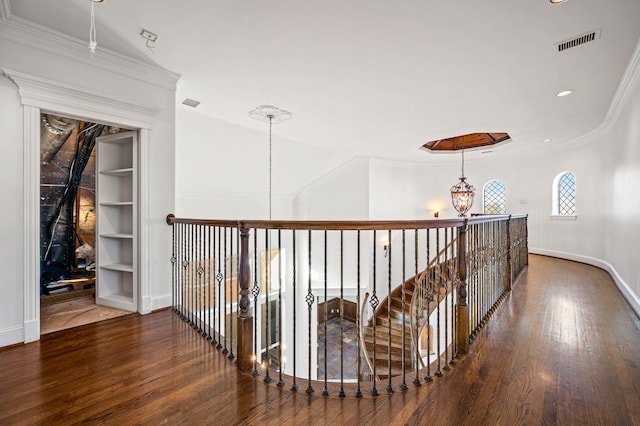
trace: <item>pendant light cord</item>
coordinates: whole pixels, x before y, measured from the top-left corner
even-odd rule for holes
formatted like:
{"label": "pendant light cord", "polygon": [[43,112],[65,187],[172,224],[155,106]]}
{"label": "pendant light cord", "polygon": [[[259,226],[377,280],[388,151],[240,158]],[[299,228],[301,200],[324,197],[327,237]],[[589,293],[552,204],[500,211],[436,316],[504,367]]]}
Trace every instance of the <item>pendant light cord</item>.
{"label": "pendant light cord", "polygon": [[272,125],[273,115],[268,115],[269,121],[269,195],[269,201],[268,199],[269,207],[269,220],[272,221]]}

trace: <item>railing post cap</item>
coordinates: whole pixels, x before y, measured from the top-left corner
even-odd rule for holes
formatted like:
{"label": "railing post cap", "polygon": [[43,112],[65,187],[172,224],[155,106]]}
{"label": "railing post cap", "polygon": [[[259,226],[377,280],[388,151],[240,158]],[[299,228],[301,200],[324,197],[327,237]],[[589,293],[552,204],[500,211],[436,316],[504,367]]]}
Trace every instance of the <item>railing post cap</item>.
{"label": "railing post cap", "polygon": [[175,215],[170,213],[170,214],[167,215],[166,219],[166,223],[169,225],[173,225],[174,223]]}

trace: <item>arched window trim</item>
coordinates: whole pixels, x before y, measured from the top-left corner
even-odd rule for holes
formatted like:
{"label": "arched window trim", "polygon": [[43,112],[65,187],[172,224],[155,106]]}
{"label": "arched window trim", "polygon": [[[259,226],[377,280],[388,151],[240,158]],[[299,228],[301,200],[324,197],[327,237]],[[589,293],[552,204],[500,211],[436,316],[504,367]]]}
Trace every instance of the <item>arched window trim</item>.
{"label": "arched window trim", "polygon": [[[563,177],[568,174],[572,174],[576,183],[576,189],[577,187],[577,181],[576,177],[574,173],[568,170],[561,172],[555,176],[552,187],[552,208],[551,217],[555,219],[575,220],[577,218],[577,214],[569,215],[564,214],[560,214],[559,197],[559,188],[560,182]],[[574,199],[574,204],[577,205],[577,195]]]}
{"label": "arched window trim", "polygon": [[498,182],[503,185],[502,186],[504,190],[503,197],[504,195],[504,210],[501,214],[506,214],[507,208],[506,185],[503,180],[497,179],[492,179],[490,180],[484,184],[482,192],[482,212],[486,214],[486,190],[488,186],[489,185],[494,182]]}

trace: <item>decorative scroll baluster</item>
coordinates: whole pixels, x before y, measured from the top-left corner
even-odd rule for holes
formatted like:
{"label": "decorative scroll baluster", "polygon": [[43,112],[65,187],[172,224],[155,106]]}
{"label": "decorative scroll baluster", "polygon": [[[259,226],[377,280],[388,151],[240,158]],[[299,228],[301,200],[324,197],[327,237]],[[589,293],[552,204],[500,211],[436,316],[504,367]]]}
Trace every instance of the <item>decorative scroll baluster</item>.
{"label": "decorative scroll baluster", "polygon": [[312,232],[310,229],[308,232],[308,292],[305,298],[305,300],[308,306],[308,386],[306,390],[306,394],[312,394],[314,390],[311,383],[312,371],[312,359],[311,355],[312,339],[312,309],[314,301],[314,296],[312,292],[312,281],[311,277],[312,265]]}
{"label": "decorative scroll baluster", "polygon": [[297,376],[296,363],[296,354],[297,340],[296,327],[297,321],[296,312],[297,300],[296,296],[297,278],[297,263],[296,259],[297,255],[296,244],[296,232],[294,229],[292,232],[293,270],[292,282],[293,294],[293,374],[292,372],[293,381],[291,389],[293,391],[298,391],[298,386],[296,380]]}
{"label": "decorative scroll baluster", "polygon": [[189,276],[188,295],[188,305],[189,322],[193,329],[195,328],[194,307],[194,289],[195,273],[194,266],[196,262],[195,257],[195,246],[194,241],[195,225],[190,225],[189,242],[189,257],[188,272]]}
{"label": "decorative scroll baluster", "polygon": [[[357,274],[356,278],[357,288],[357,303],[356,326],[358,333],[361,329],[361,318],[360,314],[361,306],[360,307],[361,299],[361,278],[360,274],[361,248],[360,230],[357,231]],[[357,377],[357,386],[355,396],[359,398],[362,398],[361,383],[361,352],[360,339],[356,338],[356,351],[357,357],[356,361],[357,365],[356,371]]]}
{"label": "decorative scroll baluster", "polygon": [[218,308],[216,313],[218,325],[218,343],[216,346],[217,349],[223,349],[222,341],[223,337],[222,322],[222,304],[225,303],[223,295],[222,282],[224,277],[221,271],[222,266],[221,264],[224,260],[222,256],[222,237],[223,239],[222,227],[218,227],[218,248],[217,252],[218,256],[218,268],[216,278],[218,290]]}
{"label": "decorative scroll baluster", "polygon": [[258,274],[258,260],[257,255],[258,251],[257,244],[257,229],[253,235],[254,251],[253,280],[253,287],[252,294],[254,298],[254,325],[253,329],[257,331],[253,335],[253,346],[254,350],[253,355],[253,377],[256,377],[260,374],[257,368],[259,351],[257,334],[258,336],[258,327],[257,323],[258,311],[258,299],[260,295],[260,287],[257,280]]}
{"label": "decorative scroll baluster", "polygon": [[207,313],[209,328],[209,340],[212,344],[216,344],[215,323],[214,309],[216,304],[216,297],[215,274],[216,267],[215,258],[215,228],[211,226],[207,226],[207,263],[208,267],[207,282],[207,288],[209,292],[209,296],[207,306]]}
{"label": "decorative scroll baluster", "polygon": [[229,259],[228,255],[227,246],[228,246],[227,239],[228,228],[224,226],[223,231],[224,238],[223,241],[223,258],[224,262],[223,267],[223,279],[224,283],[223,288],[223,306],[224,308],[223,313],[224,325],[222,328],[224,339],[224,347],[222,353],[226,355],[229,351],[227,344],[228,333],[227,328],[227,306],[228,302],[227,291],[227,287],[230,287],[227,283],[229,279],[227,268],[228,259]]}

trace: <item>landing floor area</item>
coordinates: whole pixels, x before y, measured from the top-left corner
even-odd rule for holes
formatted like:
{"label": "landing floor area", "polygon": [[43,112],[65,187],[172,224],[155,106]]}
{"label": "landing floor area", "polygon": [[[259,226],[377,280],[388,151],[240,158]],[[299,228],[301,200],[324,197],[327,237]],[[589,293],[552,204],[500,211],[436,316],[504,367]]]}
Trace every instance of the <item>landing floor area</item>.
{"label": "landing floor area", "polygon": [[355,398],[321,397],[319,387],[313,396],[305,395],[306,382],[297,394],[289,390],[290,382],[283,390],[237,372],[232,363],[168,310],[144,316],[127,316],[46,335],[38,342],[0,350],[0,424],[69,424],[79,422],[95,424],[268,424],[281,425],[399,424],[422,425],[604,424],[621,425],[640,424],[640,323],[605,272],[579,263],[531,255],[529,268],[471,346],[469,355],[442,378],[404,392],[374,397]]}

